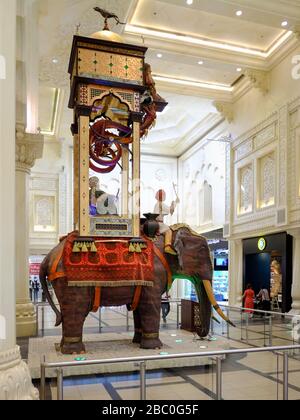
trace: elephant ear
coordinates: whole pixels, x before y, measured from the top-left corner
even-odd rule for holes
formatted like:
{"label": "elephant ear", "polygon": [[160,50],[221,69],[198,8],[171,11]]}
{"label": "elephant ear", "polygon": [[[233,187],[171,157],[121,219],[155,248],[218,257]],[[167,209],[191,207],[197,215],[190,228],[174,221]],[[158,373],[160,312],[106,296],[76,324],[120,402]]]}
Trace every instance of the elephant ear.
{"label": "elephant ear", "polygon": [[179,262],[184,273],[190,276],[197,276],[201,280],[208,280],[212,281],[213,275],[213,268],[209,248],[206,239],[202,237],[192,236],[189,234],[178,236],[174,242],[174,246],[178,254]]}
{"label": "elephant ear", "polygon": [[205,337],[209,334],[211,314],[211,303],[204,287],[203,280],[212,280],[213,274],[213,268],[208,245],[206,239],[201,237],[193,236],[188,232],[184,231],[185,232],[179,232],[174,243],[174,246],[178,254],[179,262],[183,273],[196,279],[197,279],[194,284],[199,303],[198,311],[199,315],[197,325],[195,325],[197,334],[201,337]]}

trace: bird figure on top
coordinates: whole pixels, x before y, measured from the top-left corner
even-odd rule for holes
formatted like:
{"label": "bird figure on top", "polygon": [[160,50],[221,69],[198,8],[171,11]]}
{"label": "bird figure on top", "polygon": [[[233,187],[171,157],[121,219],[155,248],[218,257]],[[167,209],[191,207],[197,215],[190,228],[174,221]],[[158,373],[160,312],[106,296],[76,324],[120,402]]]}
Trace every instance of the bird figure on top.
{"label": "bird figure on top", "polygon": [[95,7],[94,10],[102,15],[102,16],[105,20],[105,24],[106,28],[108,26],[107,23],[108,19],[116,19],[114,20],[118,23],[116,24],[126,25],[126,23],[121,22],[118,16],[115,14],[105,10],[98,7]]}

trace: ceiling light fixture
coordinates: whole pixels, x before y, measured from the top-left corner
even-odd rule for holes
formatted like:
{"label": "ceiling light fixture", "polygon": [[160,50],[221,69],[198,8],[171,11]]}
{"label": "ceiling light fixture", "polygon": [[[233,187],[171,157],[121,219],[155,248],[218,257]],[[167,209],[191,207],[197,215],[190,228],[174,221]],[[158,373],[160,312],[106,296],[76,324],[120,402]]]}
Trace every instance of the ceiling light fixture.
{"label": "ceiling light fixture", "polygon": [[292,31],[286,31],[284,35],[266,52],[260,51],[260,50],[237,46],[220,42],[209,40],[188,36],[175,34],[175,33],[159,31],[151,29],[144,28],[139,26],[127,24],[125,30],[126,33],[137,34],[161,39],[170,40],[186,44],[199,45],[214,48],[221,50],[236,52],[247,55],[258,56],[258,57],[267,58],[275,51],[294,34]]}
{"label": "ceiling light fixture", "polygon": [[236,70],[237,72],[241,72],[242,70],[242,68],[238,67]]}
{"label": "ceiling light fixture", "polygon": [[239,10],[237,11],[236,12],[236,16],[242,16],[243,14],[244,13],[240,10]]}
{"label": "ceiling light fixture", "polygon": [[198,62],[199,65],[203,65],[205,63],[201,60],[199,61]]}
{"label": "ceiling light fixture", "polygon": [[283,21],[281,24],[282,27],[287,27],[288,25],[288,21]]}
{"label": "ceiling light fixture", "polygon": [[55,64],[59,63],[58,62],[58,59],[55,58],[51,61]]}
{"label": "ceiling light fixture", "polygon": [[157,53],[157,58],[162,58],[163,56],[160,52],[158,55]]}
{"label": "ceiling light fixture", "polygon": [[192,5],[193,4],[193,0],[188,0],[186,1],[187,5]]}

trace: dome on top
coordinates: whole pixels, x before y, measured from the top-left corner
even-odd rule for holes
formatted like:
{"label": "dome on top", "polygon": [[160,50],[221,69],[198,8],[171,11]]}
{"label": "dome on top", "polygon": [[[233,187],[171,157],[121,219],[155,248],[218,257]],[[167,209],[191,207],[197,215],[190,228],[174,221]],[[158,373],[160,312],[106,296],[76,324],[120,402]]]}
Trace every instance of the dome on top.
{"label": "dome on top", "polygon": [[91,38],[109,41],[113,42],[124,43],[124,41],[122,37],[118,34],[110,31],[111,30],[102,30],[91,35]]}

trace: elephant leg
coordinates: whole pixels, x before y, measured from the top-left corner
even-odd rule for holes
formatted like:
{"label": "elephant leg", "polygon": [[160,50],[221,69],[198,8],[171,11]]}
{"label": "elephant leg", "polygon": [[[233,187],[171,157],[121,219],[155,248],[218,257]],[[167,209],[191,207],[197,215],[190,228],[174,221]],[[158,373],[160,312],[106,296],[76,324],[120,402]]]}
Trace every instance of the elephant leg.
{"label": "elephant leg", "polygon": [[[157,349],[162,347],[163,345],[159,338],[160,317],[161,305],[160,289],[150,288],[145,287],[143,290],[144,300],[142,296],[139,308],[141,318],[142,334],[141,344],[140,347],[144,349]],[[151,294],[151,297],[146,295]]]}
{"label": "elephant leg", "polygon": [[141,318],[140,313],[138,307],[133,313],[135,331],[133,339],[133,343],[139,343],[140,345],[142,338],[142,329]]}
{"label": "elephant leg", "polygon": [[86,287],[80,288],[70,287],[64,297],[62,306],[63,322],[63,336],[61,348],[61,352],[64,354],[81,354],[85,353],[85,347],[82,340],[84,322],[90,310],[90,289]]}

